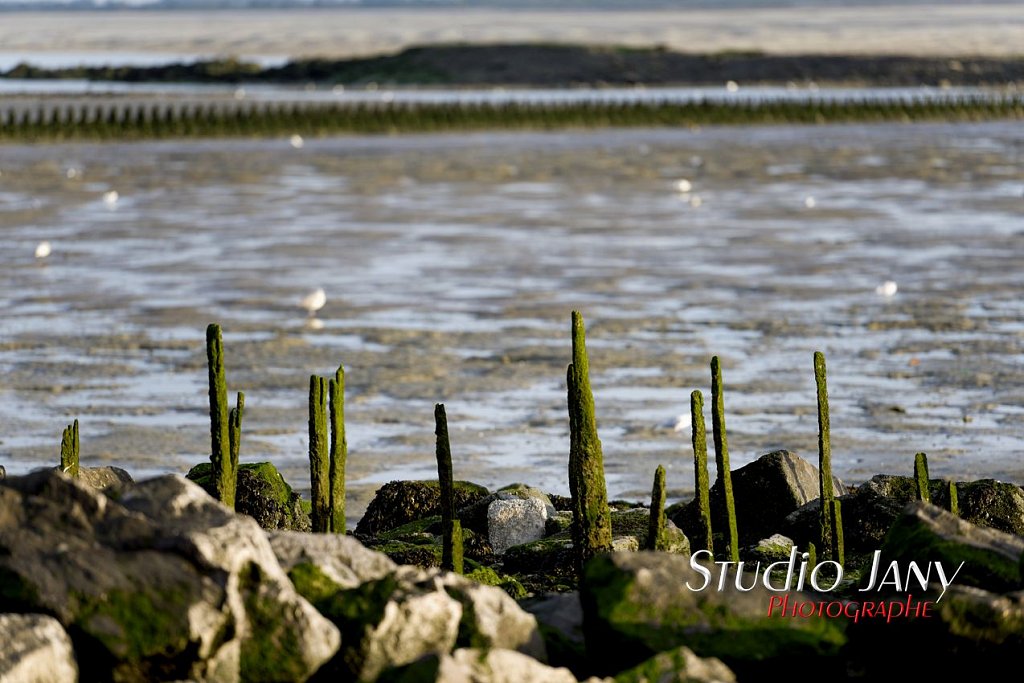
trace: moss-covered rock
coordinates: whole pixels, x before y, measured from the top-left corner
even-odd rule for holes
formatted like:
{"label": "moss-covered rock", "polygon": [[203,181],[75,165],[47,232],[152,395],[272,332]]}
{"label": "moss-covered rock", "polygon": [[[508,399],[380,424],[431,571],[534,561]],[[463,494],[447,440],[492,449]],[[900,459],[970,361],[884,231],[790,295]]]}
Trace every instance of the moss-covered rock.
{"label": "moss-covered rock", "polygon": [[550,667],[521,653],[509,650],[464,648],[449,654],[435,654],[429,655],[411,664],[384,672],[378,680],[381,683],[451,683],[456,681],[478,683],[576,683],[576,679],[567,669]]}
{"label": "moss-covered rock", "polygon": [[[309,510],[303,506],[298,496],[271,462],[241,464],[238,469],[238,477],[235,495],[235,508],[237,512],[253,517],[262,528],[270,530],[281,529],[301,531],[310,531]],[[190,469],[186,477],[198,484],[212,496],[216,496],[212,464],[201,463]]]}
{"label": "moss-covered rock", "polygon": [[649,683],[653,682],[678,683],[734,683],[736,679],[734,674],[722,661],[715,658],[701,658],[688,648],[683,646],[660,653],[632,668],[617,674],[614,679],[615,683]]}
{"label": "moss-covered rock", "polygon": [[762,539],[754,545],[741,549],[741,559],[748,562],[760,562],[768,564],[782,560],[788,560],[795,541],[780,534],[775,534],[767,538]]}
{"label": "moss-covered rock", "polygon": [[[386,484],[378,490],[368,506],[366,512],[355,528],[357,535],[372,536],[394,529],[410,522],[441,514],[440,499],[440,487],[437,481],[418,480],[420,481],[393,481]],[[486,488],[468,481],[454,481],[455,508],[460,509],[481,499],[490,494]]]}
{"label": "moss-covered rock", "polygon": [[[813,666],[824,676],[836,666],[833,658],[845,641],[843,622],[829,619],[785,619],[766,616],[770,598],[782,594],[770,593],[760,584],[748,592],[739,592],[728,582],[725,590],[691,591],[686,585],[700,586],[704,580],[690,565],[688,557],[657,552],[615,553],[594,558],[587,566],[580,586],[588,654],[602,674],[610,674],[640,663],[659,653],[685,645],[702,657],[719,657],[741,676],[756,672],[767,660],[782,664]],[[791,599],[804,599],[799,593],[791,593]]]}
{"label": "moss-covered rock", "polygon": [[1021,564],[1024,559],[1024,538],[971,524],[934,505],[921,502],[908,503],[889,532],[881,549],[881,562],[884,567],[893,561],[904,563],[912,561],[922,564],[941,561],[949,570],[949,576],[963,562],[962,567],[956,575],[956,584],[974,586],[997,592],[1018,590],[1024,587]]}
{"label": "moss-covered rock", "polygon": [[[917,499],[916,482],[911,476],[877,475],[840,498],[844,524],[844,539],[848,553],[870,553],[879,548],[892,525],[902,513],[905,505]],[[1016,485],[989,479],[972,482],[958,482],[956,486],[960,515],[963,519],[977,525],[1017,535],[1024,535],[1024,492]],[[802,546],[818,540],[818,507],[816,500],[789,514],[783,526],[783,532]],[[929,482],[930,501],[939,508],[948,509],[950,496],[949,481],[932,478]]]}

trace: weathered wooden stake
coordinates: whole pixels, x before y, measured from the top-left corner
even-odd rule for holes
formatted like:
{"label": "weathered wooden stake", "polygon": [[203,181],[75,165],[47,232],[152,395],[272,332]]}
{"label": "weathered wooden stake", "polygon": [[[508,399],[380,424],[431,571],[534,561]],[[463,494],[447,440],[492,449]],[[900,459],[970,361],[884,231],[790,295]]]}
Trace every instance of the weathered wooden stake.
{"label": "weathered wooden stake", "polygon": [[665,507],[665,469],[660,465],[656,468],[651,499],[648,534],[646,546],[646,550],[666,550],[665,530],[666,526]]}
{"label": "weathered wooden stake", "polygon": [[914,474],[917,501],[930,502],[929,478],[926,453],[920,452],[915,454],[914,467]]}
{"label": "weathered wooden stake", "polygon": [[841,566],[845,564],[845,555],[843,526],[841,512],[841,502],[837,499],[832,500],[833,513],[831,518],[833,526],[832,531],[832,543],[833,541],[832,555],[833,559]]}
{"label": "weathered wooden stake", "polygon": [[330,440],[330,464],[329,468],[331,524],[330,531],[337,534],[346,534],[346,477],[347,445],[344,420],[344,368],[340,365],[333,379],[329,381],[329,404],[331,435]]}
{"label": "weathered wooden stake", "polygon": [[456,518],[454,492],[454,484],[452,460],[445,409],[443,404],[435,404],[435,419],[436,451],[440,491],[440,501],[442,521],[442,569],[463,574],[463,551],[461,521]]}
{"label": "weathered wooden stake", "polygon": [[817,407],[819,431],[819,476],[820,510],[819,514],[820,536],[823,556],[828,557],[834,546],[832,539],[832,532],[834,525],[832,518],[833,510],[834,491],[831,467],[830,427],[825,358],[822,352],[815,352],[813,357],[817,397]]}
{"label": "weathered wooden stake", "polygon": [[329,459],[327,435],[327,381],[313,374],[310,378],[309,399],[309,453],[311,484],[311,524],[313,532],[324,533],[330,531],[330,521]]}
{"label": "weathered wooden stake", "polygon": [[568,406],[570,429],[569,479],[574,498],[574,539],[579,539],[574,545],[575,564],[578,574],[582,576],[582,568],[589,559],[600,553],[612,551],[611,519],[608,505],[601,444],[597,431],[594,401],[589,380],[589,364],[585,344],[584,320],[578,311],[573,311],[571,328],[573,360],[568,369]]}
{"label": "weathered wooden stake", "polygon": [[67,426],[63,431],[61,445],[61,468],[64,473],[73,478],[79,477],[79,424],[76,418],[72,424]]}
{"label": "weathered wooden stake", "polygon": [[726,435],[724,408],[723,385],[720,361],[717,355],[711,359],[712,387],[712,402],[713,436],[716,453],[717,474],[722,486],[727,523],[727,539],[728,547],[725,554],[734,562],[739,562],[739,542]]}
{"label": "weathered wooden stake", "polygon": [[244,392],[237,392],[236,399],[236,406],[229,411],[229,430],[230,464],[231,470],[237,474],[238,470],[240,449],[240,443],[242,432],[242,422],[244,414]]}
{"label": "weathered wooden stake", "polygon": [[949,509],[952,515],[959,516],[958,494],[956,482],[952,481],[948,481]]}
{"label": "weathered wooden stake", "polygon": [[694,476],[698,514],[700,520],[698,532],[693,540],[693,551],[704,549],[713,552],[712,523],[710,505],[710,483],[708,470],[707,455],[706,432],[703,411],[703,396],[699,390],[694,390],[690,396],[692,442],[694,457]]}
{"label": "weathered wooden stake", "polygon": [[229,408],[228,404],[221,327],[215,323],[208,325],[206,335],[208,366],[211,427],[211,456],[214,484],[218,500],[225,505],[233,509],[235,505],[235,494],[237,478],[237,472],[232,466]]}

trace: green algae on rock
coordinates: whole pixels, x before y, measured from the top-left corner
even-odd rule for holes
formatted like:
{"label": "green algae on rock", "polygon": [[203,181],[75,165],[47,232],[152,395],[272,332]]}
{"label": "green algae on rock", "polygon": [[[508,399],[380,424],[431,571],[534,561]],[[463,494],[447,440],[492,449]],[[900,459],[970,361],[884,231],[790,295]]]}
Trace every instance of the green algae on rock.
{"label": "green algae on rock", "polygon": [[[309,515],[304,511],[301,500],[271,462],[241,464],[238,469],[236,496],[236,511],[254,518],[263,529],[286,529],[300,531],[309,531],[311,527]],[[189,470],[186,477],[200,485],[211,495],[216,496],[211,463],[201,463]]]}

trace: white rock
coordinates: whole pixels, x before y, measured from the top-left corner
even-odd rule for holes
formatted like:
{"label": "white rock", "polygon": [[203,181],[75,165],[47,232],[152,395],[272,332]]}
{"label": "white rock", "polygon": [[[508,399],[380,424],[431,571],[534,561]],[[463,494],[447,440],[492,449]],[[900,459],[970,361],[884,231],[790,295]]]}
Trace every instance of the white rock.
{"label": "white rock", "polygon": [[0,614],[0,680],[4,683],[73,683],[78,680],[78,672],[71,639],[57,620],[49,616],[38,614]]}
{"label": "white rock", "polygon": [[353,537],[334,534],[314,534],[289,531],[276,531],[268,534],[271,546],[280,564],[287,571],[302,563],[309,563],[315,566],[334,582],[344,588],[354,588],[367,581],[379,579],[396,570],[397,566],[392,560],[382,553],[368,549]]}
{"label": "white rock", "polygon": [[502,554],[510,547],[538,540],[544,537],[548,512],[547,507],[543,501],[537,498],[512,498],[495,500],[488,506],[488,529],[491,546],[496,554]]}

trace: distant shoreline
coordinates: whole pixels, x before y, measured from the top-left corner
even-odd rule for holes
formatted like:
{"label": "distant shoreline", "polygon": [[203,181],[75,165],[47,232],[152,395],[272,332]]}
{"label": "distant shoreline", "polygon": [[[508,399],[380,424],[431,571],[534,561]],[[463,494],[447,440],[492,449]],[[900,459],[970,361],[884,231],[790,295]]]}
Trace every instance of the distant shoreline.
{"label": "distant shoreline", "polygon": [[150,66],[45,68],[22,64],[1,74],[8,78],[37,79],[81,79],[97,81],[250,84],[255,83],[366,86],[430,86],[455,87],[524,86],[534,87],[671,86],[723,85],[730,82],[747,85],[829,85],[891,87],[995,86],[1024,84],[1024,59],[807,54],[779,55],[750,52],[699,54],[674,52],[659,48],[598,47],[579,45],[532,44],[501,45],[438,45],[410,48],[399,53],[366,58],[298,60],[279,66],[263,67],[241,60],[220,60]]}
{"label": "distant shoreline", "polygon": [[660,45],[671,51],[714,53],[726,51],[758,51],[770,54],[815,54],[1012,57],[1023,53],[1024,4],[919,5],[865,8],[861,7],[669,10],[540,11],[536,10],[352,8],[348,9],[262,10],[39,12],[5,12],[0,23],[0,53],[29,55],[46,52],[141,53],[193,54],[198,56],[281,55],[291,58],[354,58],[401,51],[409,46],[461,42],[481,44],[536,42],[641,47]]}

